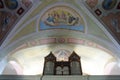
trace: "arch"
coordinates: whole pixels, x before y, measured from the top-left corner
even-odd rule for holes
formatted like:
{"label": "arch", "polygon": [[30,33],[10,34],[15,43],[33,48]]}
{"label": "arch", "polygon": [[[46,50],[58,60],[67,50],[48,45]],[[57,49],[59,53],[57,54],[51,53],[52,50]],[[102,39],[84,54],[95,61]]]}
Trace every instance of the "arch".
{"label": "arch", "polygon": [[23,74],[23,70],[17,62],[13,61],[9,61],[7,65],[5,67],[2,73],[2,75],[22,75]]}
{"label": "arch", "polygon": [[[38,21],[37,21],[40,32],[42,30],[59,29],[66,29],[71,30],[78,31],[82,32],[87,33],[87,23],[85,19],[79,9],[76,9],[78,8],[72,5],[67,3],[59,2],[60,3],[55,3],[57,4],[47,6],[43,11],[42,10],[40,14],[39,12],[39,17]],[[79,25],[79,28],[77,25],[77,29],[74,25],[74,27],[67,24],[64,25],[60,26],[56,26],[55,28],[55,24],[52,23],[51,25],[49,22],[47,26],[42,24],[43,25],[41,25],[41,21],[42,21],[46,20],[42,17],[45,15],[49,15],[48,14],[49,11],[59,9],[57,8],[62,8],[63,11],[66,10],[69,12],[72,12],[72,16],[73,14],[78,16],[80,16],[78,17],[82,20],[78,22],[82,22],[84,24]],[[45,27],[40,28],[42,27],[40,26],[44,26]],[[66,27],[65,25],[66,25],[68,26]],[[52,26],[54,27],[49,27]]]}

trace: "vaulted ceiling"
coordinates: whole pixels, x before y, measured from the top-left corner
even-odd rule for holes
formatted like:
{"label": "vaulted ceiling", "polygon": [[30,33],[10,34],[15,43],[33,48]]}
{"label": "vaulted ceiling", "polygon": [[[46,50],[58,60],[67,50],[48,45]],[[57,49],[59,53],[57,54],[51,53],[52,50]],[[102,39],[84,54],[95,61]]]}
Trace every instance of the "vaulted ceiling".
{"label": "vaulted ceiling", "polygon": [[33,4],[31,0],[0,0],[0,44],[2,44],[2,43],[6,38],[14,27],[24,15],[32,6],[32,4]]}
{"label": "vaulted ceiling", "polygon": [[[120,0],[84,0],[83,3],[88,9],[104,26],[111,34],[117,41],[119,44],[120,42]],[[0,0],[0,27],[1,25],[0,30],[0,44],[2,44],[6,38],[14,28],[16,25],[22,18],[30,9],[33,5],[34,4],[36,4],[36,2],[43,2],[45,1],[41,1],[37,0],[38,1],[30,0],[8,0],[10,1],[4,0]],[[82,2],[81,0],[79,1]]]}
{"label": "vaulted ceiling", "polygon": [[[119,52],[115,52],[118,48],[119,47],[120,33],[119,29],[120,25],[119,24],[120,19],[119,15],[120,11],[119,12],[120,6],[120,0],[76,0],[72,1],[66,0],[49,0],[51,1],[43,0],[8,0],[10,1],[4,0],[0,0],[0,37],[1,49],[6,54],[13,50],[13,51],[17,49],[17,47],[21,49],[25,47],[36,46],[43,44],[58,43],[74,43],[87,45],[86,44],[83,40],[88,40],[88,43],[89,41],[91,46],[93,46],[95,42],[99,45],[103,46],[107,49],[112,51],[117,54]],[[52,20],[51,16],[54,16],[55,20]],[[101,47],[95,46],[99,49]],[[112,46],[113,44],[112,49],[111,48],[111,44]]]}
{"label": "vaulted ceiling", "polygon": [[93,13],[93,14],[104,26],[111,34],[118,42],[119,44],[120,42],[120,0],[86,0],[85,3],[86,1],[86,5],[91,13]]}
{"label": "vaulted ceiling", "polygon": [[[109,61],[113,61],[120,58],[118,47],[120,47],[119,45],[120,41],[120,0],[0,0],[0,45],[1,43],[0,51],[1,49],[0,56],[0,60],[7,55],[9,61],[10,60],[14,60],[19,63],[24,67],[29,66],[27,65],[32,65],[32,60],[36,60],[36,62],[39,62],[40,58],[38,57],[43,57],[41,58],[42,60],[44,55],[45,56],[51,51],[56,52],[54,51],[65,50],[63,49],[70,51],[70,52],[75,51],[81,56],[82,56],[84,61],[89,62],[90,60],[97,62],[97,60],[101,62],[101,58],[100,56],[104,57],[103,63],[101,63],[102,65],[102,69]],[[88,69],[86,67],[84,70]],[[29,72],[27,73],[25,74],[29,74]],[[26,61],[26,63],[23,62]],[[106,55],[108,56],[103,56]]]}

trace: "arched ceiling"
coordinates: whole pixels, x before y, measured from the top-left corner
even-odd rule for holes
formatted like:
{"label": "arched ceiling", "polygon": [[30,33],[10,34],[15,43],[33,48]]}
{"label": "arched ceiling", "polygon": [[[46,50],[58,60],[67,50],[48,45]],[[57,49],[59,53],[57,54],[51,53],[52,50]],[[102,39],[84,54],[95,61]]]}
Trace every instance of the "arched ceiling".
{"label": "arched ceiling", "polygon": [[33,1],[31,0],[0,0],[0,27],[1,25],[0,30],[0,44],[2,44],[2,43],[6,38],[7,36],[11,31],[17,23],[32,6],[33,5]]}
{"label": "arched ceiling", "polygon": [[[103,1],[101,0],[101,2],[96,0],[89,0],[85,1],[77,0],[72,1],[66,0],[59,1],[55,0],[46,1],[38,0],[34,1],[30,0],[19,0],[21,1],[14,0],[10,0],[10,2],[5,2],[7,1],[0,0],[1,4],[1,12],[8,12],[14,15],[8,18],[11,19],[9,20],[8,21],[7,17],[1,18],[1,19],[3,23],[7,21],[6,28],[4,31],[4,29],[5,27],[1,27],[1,41],[3,41],[1,48],[5,54],[6,53],[9,53],[5,51],[11,51],[17,47],[21,46],[23,44],[28,41],[43,39],[48,38],[61,38],[65,39],[67,37],[73,38],[73,41],[75,38],[86,39],[99,44],[112,51],[117,54],[118,53],[117,48],[115,42],[115,40],[108,35],[109,33],[104,30],[105,28],[102,29],[101,26],[102,24],[98,23],[96,18],[97,18],[95,14],[91,15],[90,16],[92,9],[93,11],[93,7],[100,6],[100,3],[101,5]],[[48,18],[53,15],[55,15],[60,18],[56,19],[56,22],[53,22],[49,19]],[[12,3],[13,1],[14,5],[14,6],[7,5],[8,3]],[[46,24],[41,24],[41,22],[45,22],[43,21],[47,22],[47,26]],[[17,20],[13,20],[15,16],[14,16],[15,14],[18,18],[15,19]],[[25,9],[23,10],[17,11],[22,8],[21,7]],[[1,13],[1,15],[9,15],[7,14],[3,14]],[[110,45],[114,45],[112,47],[112,50]],[[9,50],[2,49],[3,48],[5,48]],[[90,13],[89,15],[87,12],[87,11]],[[56,15],[56,11],[57,13],[59,15]],[[11,22],[9,21],[13,21],[13,23]],[[102,9],[104,12],[105,10]],[[91,18],[94,17],[95,19]],[[2,23],[0,24],[3,26]],[[18,13],[20,12],[21,14]],[[64,17],[67,16],[66,18]],[[8,24],[10,23],[11,25]]]}
{"label": "arched ceiling", "polygon": [[[56,58],[58,55],[59,59],[61,55],[64,57],[68,57],[66,56],[67,54],[70,55],[74,50],[81,58],[82,68],[84,74],[93,75],[104,75],[105,73],[104,74],[104,69],[106,66],[108,64],[117,60],[112,56],[111,57],[111,53],[106,51],[103,51],[99,49],[91,47],[79,45],[71,44],[50,44],[52,45],[47,45],[37,46],[33,47],[20,50],[14,53],[9,56],[9,60],[7,61],[13,61],[17,62],[21,66],[23,73],[23,75],[37,75],[42,74],[44,66],[44,59],[50,52],[51,51],[55,54]],[[62,53],[60,52],[61,50],[62,52]],[[66,54],[64,53],[68,53]],[[89,69],[88,67],[89,65]]]}
{"label": "arched ceiling", "polygon": [[[3,57],[7,56],[10,59],[14,57],[14,59],[18,61],[20,60],[20,64],[26,64],[19,58],[23,58],[23,60],[27,57],[26,61],[30,59],[30,53],[29,49],[33,50],[33,53],[35,53],[40,56],[38,53],[42,48],[40,47],[45,46],[44,50],[49,47],[46,46],[50,45],[49,50],[48,49],[46,53],[47,55],[50,50],[54,50],[50,48],[60,49],[63,48],[68,49],[73,51],[74,50],[81,55],[86,56],[88,58],[97,58],[101,56],[106,55],[107,56],[103,58],[106,62],[102,64],[102,70],[105,65],[111,58],[116,60],[120,58],[118,47],[119,37],[120,36],[119,31],[119,17],[115,18],[111,24],[111,17],[109,20],[108,17],[111,14],[118,14],[119,12],[119,0],[116,2],[113,0],[60,0],[8,0],[11,2],[6,2],[6,0],[0,0],[0,17],[4,18],[0,18],[1,22],[0,25],[2,26],[0,29],[1,33],[0,38],[1,45],[2,44],[0,48],[1,52],[0,61]],[[65,48],[65,46],[70,45],[71,43],[72,48]],[[56,48],[51,45],[57,45],[58,46],[62,48]],[[26,66],[31,65],[31,62],[30,64],[22,65],[24,67],[28,67]],[[108,3],[110,1],[114,1],[110,4],[112,5],[107,5]],[[14,4],[14,6],[8,5],[7,4],[9,3]],[[95,60],[99,62],[100,62],[101,58],[97,59]],[[114,24],[116,26],[117,24],[117,28],[113,28]],[[91,71],[86,74],[92,74],[92,72]],[[38,51],[34,52],[36,48],[36,46]],[[90,52],[92,57],[90,57],[90,54],[86,52]],[[78,52],[82,51],[83,53],[81,54]],[[116,12],[112,13],[115,9]],[[111,25],[109,25],[109,21],[110,23]],[[100,54],[98,53],[96,52],[100,52]],[[35,60],[36,57],[33,58]],[[95,74],[94,71],[93,74]],[[107,23],[105,22],[108,21]],[[115,41],[117,40],[118,42]]]}
{"label": "arched ceiling", "polygon": [[[19,24],[17,22],[21,23],[20,22],[20,19],[23,19],[23,16],[26,17],[25,13],[26,14],[30,13],[30,9],[31,7],[33,11],[35,12],[31,14],[29,14],[31,15],[27,17],[22,24],[23,24],[27,21],[31,19],[33,15],[34,17],[38,11],[37,12],[37,7],[36,10],[33,10],[37,5],[39,8],[42,7],[41,9],[38,10],[42,10],[46,5],[51,4],[58,1],[55,0],[49,1],[35,0],[37,1],[29,0],[19,0],[21,1],[16,0],[12,0],[8,1],[4,0],[0,0],[1,5],[0,6],[0,13],[1,11],[0,15],[1,17],[0,19],[1,21],[0,26],[1,24],[0,33],[1,33],[0,36],[0,41],[1,45],[3,43],[5,39],[8,39],[5,37],[8,37],[14,27],[14,26],[18,26],[15,24]],[[92,12],[95,17],[102,23],[103,23],[104,27],[111,33],[118,42],[119,44],[119,35],[120,37],[119,30],[119,9],[120,1],[118,0],[111,0],[113,1],[105,0],[107,1],[103,0],[85,0],[83,1],[79,0],[71,1],[63,0],[58,2],[62,3],[60,2],[66,2],[73,3],[75,5],[74,3],[76,2],[84,4],[85,5],[81,5],[87,7],[89,12]],[[29,25],[31,25],[35,26],[34,25],[36,21],[34,22],[33,22]],[[14,5],[11,6],[9,3],[13,3]],[[108,5],[109,1],[112,4]],[[28,35],[30,31],[31,32],[30,30],[28,33],[26,32]],[[117,27],[113,27],[115,26],[117,25]],[[41,5],[38,6],[38,4],[39,4]],[[43,3],[46,2],[45,4]],[[108,18],[109,16],[109,20]],[[24,25],[20,25],[22,26]],[[28,13],[27,12],[28,10]]]}
{"label": "arched ceiling", "polygon": [[119,38],[120,34],[120,0],[85,0],[85,3],[89,10],[89,11],[93,13],[93,14],[104,26],[113,36],[118,42],[119,44],[120,42],[120,36]]}

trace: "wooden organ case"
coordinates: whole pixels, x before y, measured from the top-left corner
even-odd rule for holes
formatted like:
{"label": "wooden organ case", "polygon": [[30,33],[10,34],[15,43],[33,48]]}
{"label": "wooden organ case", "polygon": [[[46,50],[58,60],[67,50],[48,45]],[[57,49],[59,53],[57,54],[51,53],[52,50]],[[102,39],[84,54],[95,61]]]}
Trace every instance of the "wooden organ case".
{"label": "wooden organ case", "polygon": [[56,58],[52,52],[49,52],[51,53],[47,56],[45,58],[44,66],[43,75],[82,75],[82,70],[80,57],[74,52],[69,56],[69,60],[67,61],[57,61]]}

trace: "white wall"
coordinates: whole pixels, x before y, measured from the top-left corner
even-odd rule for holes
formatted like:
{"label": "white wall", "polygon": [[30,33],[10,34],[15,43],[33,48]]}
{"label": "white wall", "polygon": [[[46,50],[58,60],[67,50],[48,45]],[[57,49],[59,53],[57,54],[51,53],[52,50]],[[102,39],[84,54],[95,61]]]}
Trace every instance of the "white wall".
{"label": "white wall", "polygon": [[6,58],[4,58],[4,59],[0,61],[0,74],[2,74],[2,70],[3,72],[5,65],[6,67],[7,62]]}
{"label": "white wall", "polygon": [[118,62],[112,62],[108,64],[107,64],[105,68],[105,73],[104,71],[105,75],[120,75],[120,67]]}
{"label": "white wall", "polygon": [[14,61],[9,61],[11,62],[8,62],[4,69],[2,73],[2,75],[22,75],[23,73],[23,71],[19,64]]}

